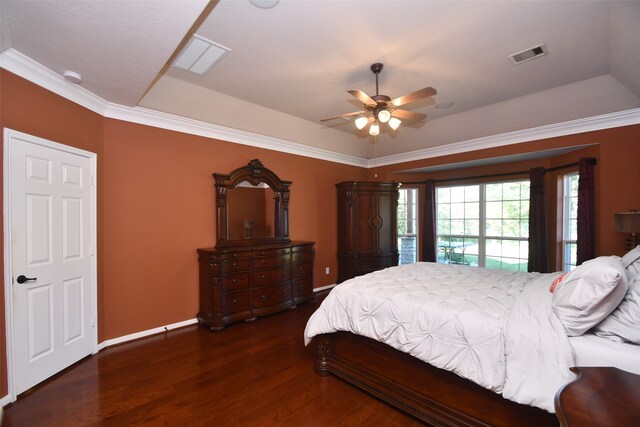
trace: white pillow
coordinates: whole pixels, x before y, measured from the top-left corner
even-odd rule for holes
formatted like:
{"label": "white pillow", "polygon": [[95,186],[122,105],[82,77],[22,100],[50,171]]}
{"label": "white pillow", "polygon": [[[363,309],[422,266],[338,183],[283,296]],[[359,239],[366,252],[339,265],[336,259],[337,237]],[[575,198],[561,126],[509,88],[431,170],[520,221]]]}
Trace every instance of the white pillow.
{"label": "white pillow", "polygon": [[627,272],[627,276],[630,281],[640,273],[640,244],[622,257],[622,261],[623,265]]}
{"label": "white pillow", "polygon": [[554,312],[564,325],[568,336],[579,336],[600,322],[606,317],[617,307],[624,297],[627,291],[628,285],[626,272],[619,257],[615,256],[605,257],[590,260],[568,272],[557,286],[554,292],[552,306]]}
{"label": "white pillow", "polygon": [[594,328],[595,334],[599,336],[609,338],[618,341],[622,340],[631,342],[636,344],[640,344],[640,275],[636,275],[633,280],[630,281],[629,288],[623,300],[614,311]]}

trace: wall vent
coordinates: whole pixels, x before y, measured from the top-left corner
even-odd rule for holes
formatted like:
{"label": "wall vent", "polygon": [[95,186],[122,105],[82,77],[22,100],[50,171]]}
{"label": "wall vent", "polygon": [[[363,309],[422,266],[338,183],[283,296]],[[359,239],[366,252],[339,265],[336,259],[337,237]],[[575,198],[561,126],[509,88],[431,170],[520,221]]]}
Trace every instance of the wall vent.
{"label": "wall vent", "polygon": [[194,34],[193,36],[173,63],[172,66],[202,75],[206,73],[232,49],[228,48],[199,36]]}
{"label": "wall vent", "polygon": [[547,47],[543,44],[539,45],[513,54],[508,56],[509,60],[515,65],[528,61],[547,54]]}

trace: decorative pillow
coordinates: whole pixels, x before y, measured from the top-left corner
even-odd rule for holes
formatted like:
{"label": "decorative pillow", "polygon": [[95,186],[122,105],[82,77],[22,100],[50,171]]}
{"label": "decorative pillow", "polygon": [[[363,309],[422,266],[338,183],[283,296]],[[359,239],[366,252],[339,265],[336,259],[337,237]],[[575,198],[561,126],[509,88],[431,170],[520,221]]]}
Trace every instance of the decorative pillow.
{"label": "decorative pillow", "polygon": [[606,317],[617,307],[624,297],[627,291],[628,285],[626,272],[619,257],[615,256],[608,257],[604,256],[586,262],[567,273],[556,287],[553,297],[552,307],[554,312],[564,325],[568,336],[579,336],[600,322]]}
{"label": "decorative pillow", "polygon": [[612,339],[617,341],[622,340],[631,342],[636,344],[640,344],[640,275],[636,275],[629,285],[629,288],[623,300],[620,304],[610,315],[597,325],[594,329],[596,335]]}
{"label": "decorative pillow", "polygon": [[640,244],[633,249],[622,257],[622,261],[623,265],[627,272],[627,276],[630,281],[640,273]]}
{"label": "decorative pillow", "polygon": [[562,273],[564,274],[560,274],[552,283],[549,290],[552,293],[554,293],[556,288],[561,282],[566,275],[568,273]]}

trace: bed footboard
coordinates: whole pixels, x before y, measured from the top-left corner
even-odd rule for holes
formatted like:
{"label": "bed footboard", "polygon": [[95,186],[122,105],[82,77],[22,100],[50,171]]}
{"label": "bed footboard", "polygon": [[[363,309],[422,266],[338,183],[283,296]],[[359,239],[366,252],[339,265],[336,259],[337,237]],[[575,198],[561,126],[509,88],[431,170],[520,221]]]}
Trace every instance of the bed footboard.
{"label": "bed footboard", "polygon": [[320,376],[332,374],[362,389],[405,412],[430,425],[441,426],[557,426],[559,422],[555,416],[540,409],[515,403],[451,372],[436,368],[409,355],[377,341],[345,332],[335,333],[316,336],[316,356],[315,369]]}

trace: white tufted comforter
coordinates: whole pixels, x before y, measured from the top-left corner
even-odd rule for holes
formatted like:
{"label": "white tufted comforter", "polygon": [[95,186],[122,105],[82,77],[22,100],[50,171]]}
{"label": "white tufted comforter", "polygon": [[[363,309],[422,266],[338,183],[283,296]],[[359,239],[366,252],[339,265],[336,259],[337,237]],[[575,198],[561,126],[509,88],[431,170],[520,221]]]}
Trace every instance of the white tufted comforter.
{"label": "white tufted comforter", "polygon": [[347,331],[378,340],[440,368],[452,371],[512,400],[540,407],[553,413],[553,398],[558,387],[574,378],[568,369],[573,363],[574,355],[562,325],[551,311],[551,294],[547,289],[558,274],[523,273],[430,263],[418,263],[385,269],[346,281],[335,287],[308,321],[305,331],[305,345],[316,335],[340,331]]}

